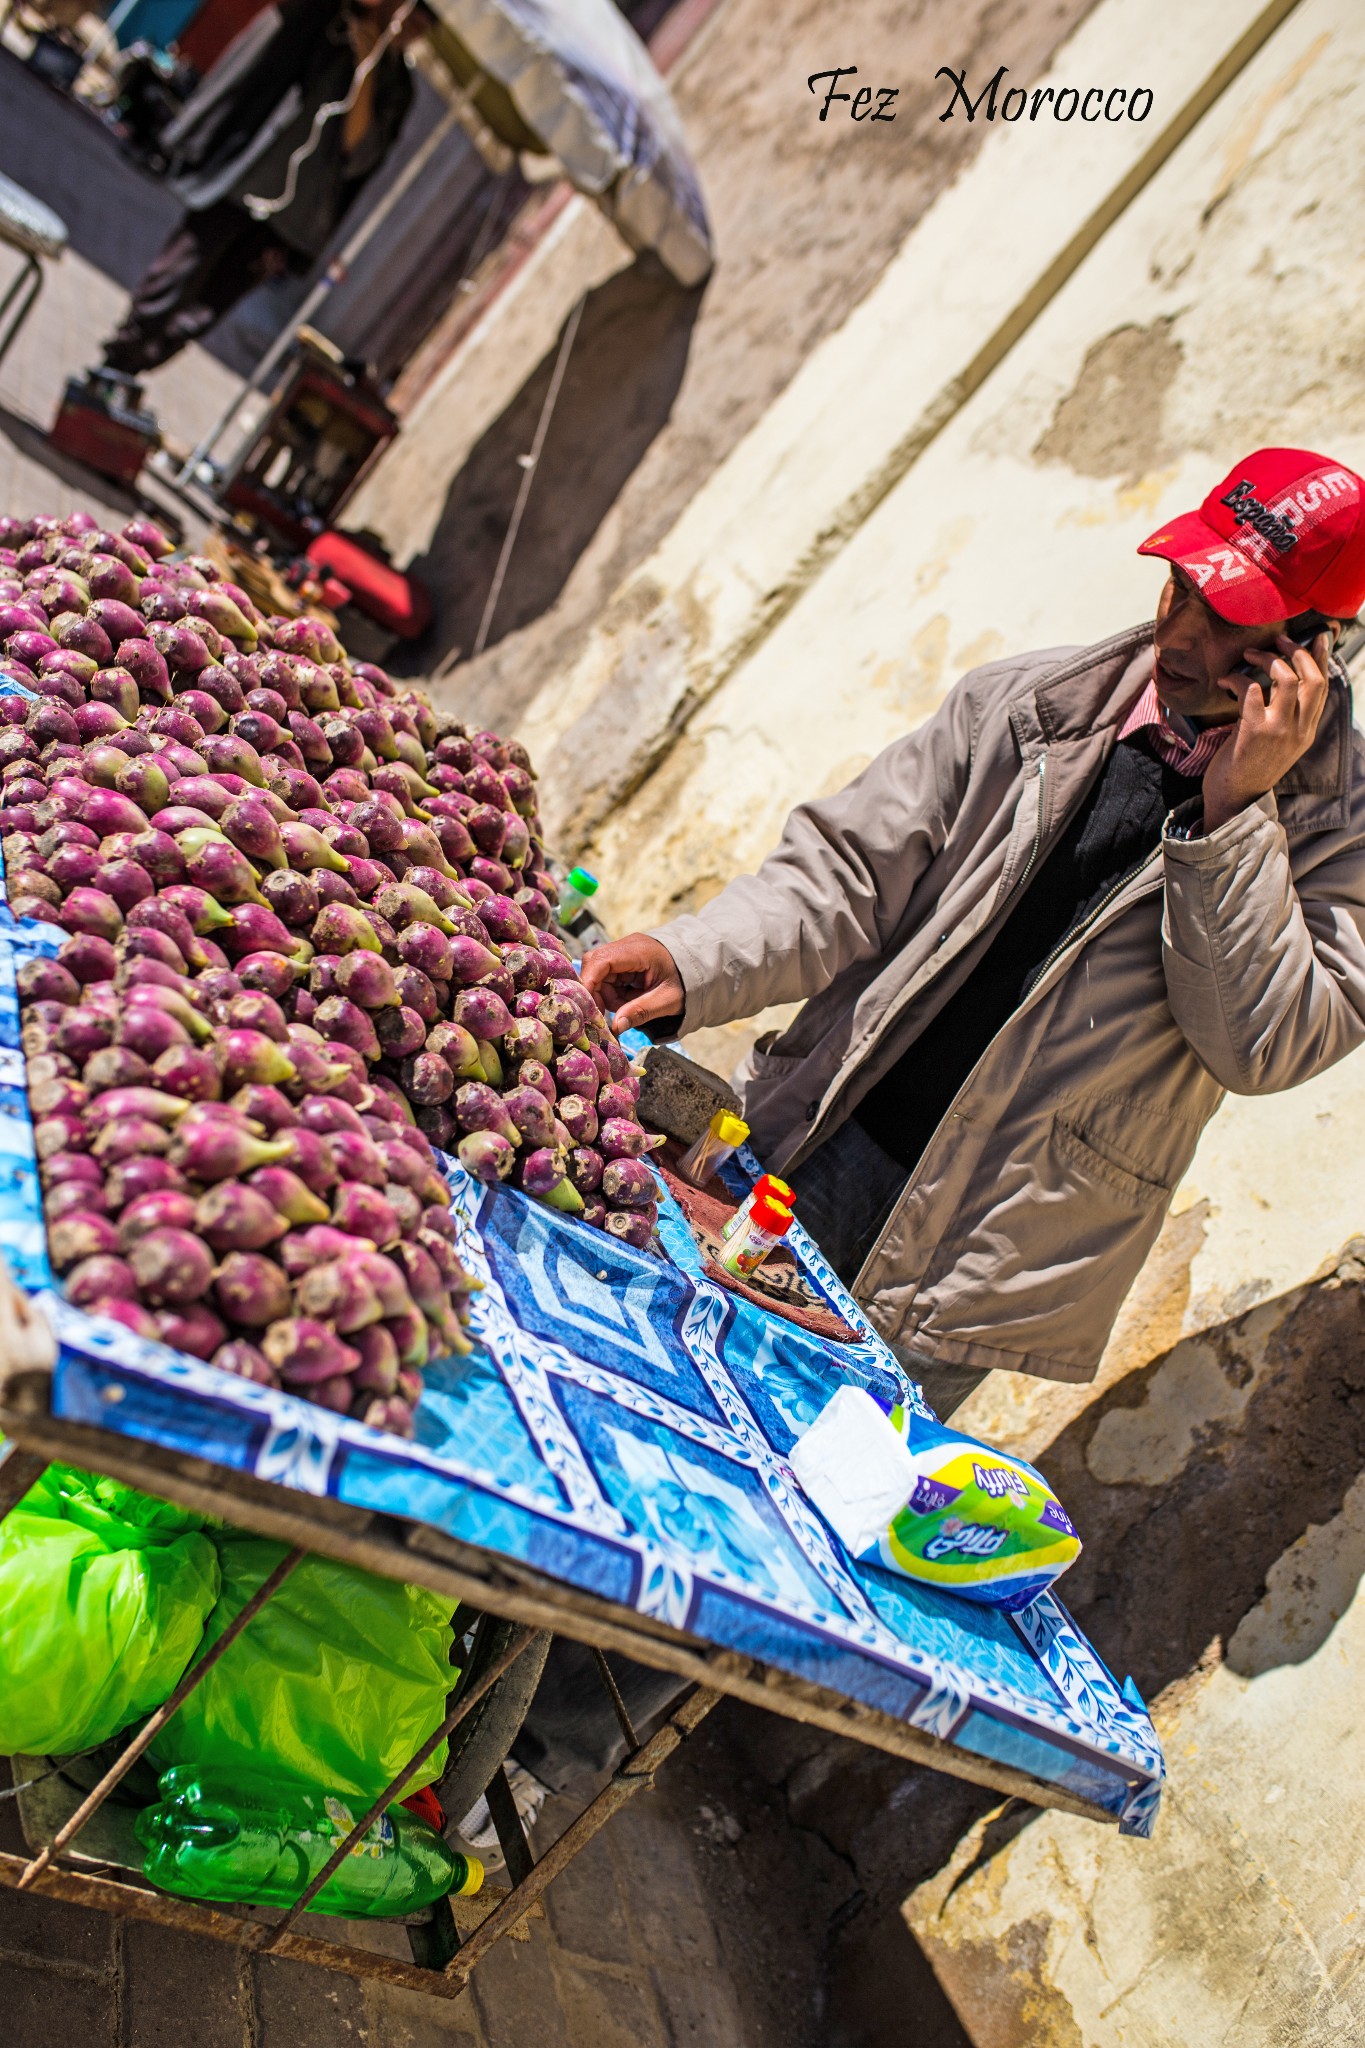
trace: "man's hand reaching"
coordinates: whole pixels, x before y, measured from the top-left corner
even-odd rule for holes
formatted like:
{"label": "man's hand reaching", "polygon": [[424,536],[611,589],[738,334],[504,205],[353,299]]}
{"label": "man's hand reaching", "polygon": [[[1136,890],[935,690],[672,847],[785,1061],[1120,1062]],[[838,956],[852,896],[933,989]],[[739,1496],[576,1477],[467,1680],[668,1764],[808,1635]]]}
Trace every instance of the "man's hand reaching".
{"label": "man's hand reaching", "polygon": [[682,1014],[686,999],[681,977],[670,953],[659,941],[643,934],[634,934],[592,949],[583,957],[581,978],[584,985],[608,1013],[615,1011],[614,1024],[618,1032]]}
{"label": "man's hand reaching", "polygon": [[1228,739],[1220,746],[1203,779],[1204,829],[1211,832],[1271,789],[1313,743],[1327,699],[1330,636],[1324,632],[1306,649],[1281,634],[1276,653],[1250,649],[1244,659],[1262,671],[1266,682],[1234,673],[1223,679],[1223,686],[1237,693],[1240,713]]}

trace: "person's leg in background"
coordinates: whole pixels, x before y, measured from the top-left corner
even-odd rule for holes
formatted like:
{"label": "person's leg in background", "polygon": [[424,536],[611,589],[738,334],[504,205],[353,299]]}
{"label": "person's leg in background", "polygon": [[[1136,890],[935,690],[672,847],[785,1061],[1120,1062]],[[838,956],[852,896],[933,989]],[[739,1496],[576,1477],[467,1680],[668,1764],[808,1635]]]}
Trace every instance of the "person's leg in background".
{"label": "person's leg in background", "polygon": [[243,209],[226,200],[201,211],[186,213],[134,289],[125,317],[102,351],[106,367],[134,377],[159,366],[207,332],[240,298],[268,277],[283,275],[292,265],[291,252],[268,224],[255,222]]}

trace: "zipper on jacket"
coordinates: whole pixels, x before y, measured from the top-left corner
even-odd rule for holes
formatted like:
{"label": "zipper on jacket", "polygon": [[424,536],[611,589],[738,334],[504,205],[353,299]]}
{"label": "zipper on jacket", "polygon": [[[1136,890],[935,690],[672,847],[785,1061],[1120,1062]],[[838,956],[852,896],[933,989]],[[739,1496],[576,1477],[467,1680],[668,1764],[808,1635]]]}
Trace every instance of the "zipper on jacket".
{"label": "zipper on jacket", "polygon": [[926,1145],[916,1166],[908,1175],[900,1194],[849,1289],[856,1294],[857,1283],[879,1252],[890,1226],[903,1207],[923,1163],[956,1113],[957,1105],[970,1088],[1002,1037],[1031,1005],[1040,993],[1048,971],[1071,946],[1082,941],[1111,904],[1162,852],[1159,844],[1116,883],[1082,922],[1071,930],[1046,959],[1020,1004],[1002,1023],[963,1082]]}
{"label": "zipper on jacket", "polygon": [[1046,754],[1040,754],[1037,766],[1038,797],[1034,841],[1027,861],[1011,894],[1016,894],[1024,887],[1033,869],[1042,842],[1045,804],[1045,774]]}
{"label": "zipper on jacket", "polygon": [[1052,965],[1073,945],[1083,940],[1087,933],[1108,907],[1162,851],[1159,843],[1151,852],[1127,871],[1079,925],[1072,928],[1053,949],[1036,973],[1023,1001],[1027,1003],[1045,978]]}

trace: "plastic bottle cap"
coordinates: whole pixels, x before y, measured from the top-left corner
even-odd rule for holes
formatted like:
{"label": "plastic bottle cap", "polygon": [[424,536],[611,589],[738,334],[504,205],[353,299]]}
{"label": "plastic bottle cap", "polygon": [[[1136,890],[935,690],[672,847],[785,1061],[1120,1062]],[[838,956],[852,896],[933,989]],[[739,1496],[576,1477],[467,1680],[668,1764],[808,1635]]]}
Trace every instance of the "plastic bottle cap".
{"label": "plastic bottle cap", "polygon": [[760,1194],[756,1199],[751,1214],[751,1219],[757,1227],[774,1236],[784,1235],[793,1220],[793,1211],[784,1204]]}
{"label": "plastic bottle cap", "polygon": [[596,892],[599,886],[598,880],[589,872],[581,867],[573,867],[568,876],[568,885],[576,890],[583,896],[590,896]]}
{"label": "plastic bottle cap", "polygon": [[757,1195],[776,1200],[790,1208],[794,1207],[794,1192],[790,1185],[778,1177],[764,1173],[755,1185],[755,1191]]}
{"label": "plastic bottle cap", "polygon": [[718,1111],[711,1120],[710,1133],[720,1143],[735,1149],[749,1138],[749,1127],[745,1121],[725,1111]]}
{"label": "plastic bottle cap", "polygon": [[477,1893],[482,1888],[485,1877],[485,1869],[480,1859],[474,1856],[464,1857],[466,1872],[462,1882],[453,1887],[452,1896],[470,1896]]}

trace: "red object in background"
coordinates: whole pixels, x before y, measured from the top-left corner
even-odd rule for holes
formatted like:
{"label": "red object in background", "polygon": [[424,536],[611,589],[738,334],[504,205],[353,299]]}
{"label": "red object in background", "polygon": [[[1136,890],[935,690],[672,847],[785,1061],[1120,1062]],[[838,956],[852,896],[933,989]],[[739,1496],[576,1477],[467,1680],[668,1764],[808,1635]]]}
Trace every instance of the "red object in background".
{"label": "red object in background", "polygon": [[61,405],[47,437],[50,445],[98,474],[132,487],[148,454],[161,442],[156,418],[140,406],[141,389],[134,381],[99,371],[67,380]]}
{"label": "red object in background", "polygon": [[315,538],[307,548],[307,558],[319,569],[331,573],[345,585],[356,608],[401,639],[416,639],[431,623],[432,609],[428,592],[417,579],[403,574],[352,538],[331,529]]}
{"label": "red object in background", "polygon": [[234,39],[263,9],[268,0],[205,0],[203,4],[176,39],[175,47],[179,55],[201,75],[205,74]]}

